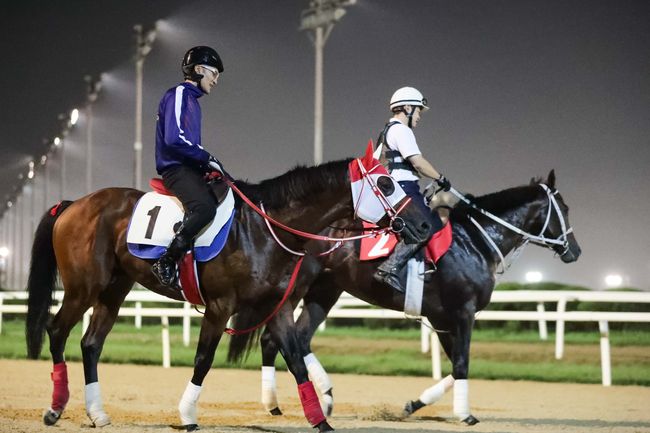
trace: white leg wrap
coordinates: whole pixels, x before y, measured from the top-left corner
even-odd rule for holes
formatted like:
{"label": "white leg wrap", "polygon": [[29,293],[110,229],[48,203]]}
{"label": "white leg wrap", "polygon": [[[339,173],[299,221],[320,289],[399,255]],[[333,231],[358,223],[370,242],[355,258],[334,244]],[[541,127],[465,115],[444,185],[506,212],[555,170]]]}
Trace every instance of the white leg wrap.
{"label": "white leg wrap", "polygon": [[197,413],[197,403],[201,392],[202,386],[195,385],[189,382],[179,403],[178,408],[182,425],[198,424]]}
{"label": "white leg wrap", "polygon": [[85,386],[85,403],[87,415],[95,427],[102,427],[110,424],[110,419],[104,410],[101,396],[101,392],[99,382],[95,382]]}
{"label": "white leg wrap", "polygon": [[454,378],[450,375],[448,375],[433,386],[427,389],[420,395],[419,400],[423,403],[427,405],[433,404],[437,401],[453,386],[454,382]]}
{"label": "white leg wrap", "polygon": [[268,367],[262,366],[262,388],[261,401],[264,407],[268,412],[278,407],[277,394],[276,380],[275,375],[275,367]]}
{"label": "white leg wrap", "polygon": [[330,416],[333,410],[333,397],[324,392],[330,391],[333,386],[331,380],[322,366],[316,357],[313,353],[309,353],[304,359],[311,380],[316,386],[321,394],[320,403],[321,401],[321,409],[326,416]]}
{"label": "white leg wrap", "polygon": [[460,419],[461,421],[467,418],[470,414],[469,402],[468,397],[468,379],[460,379],[454,381],[453,409],[454,415]]}
{"label": "white leg wrap", "polygon": [[311,380],[322,394],[332,389],[332,384],[329,377],[324,369],[316,357],[313,353],[309,353],[308,355],[304,357],[304,361],[306,365]]}

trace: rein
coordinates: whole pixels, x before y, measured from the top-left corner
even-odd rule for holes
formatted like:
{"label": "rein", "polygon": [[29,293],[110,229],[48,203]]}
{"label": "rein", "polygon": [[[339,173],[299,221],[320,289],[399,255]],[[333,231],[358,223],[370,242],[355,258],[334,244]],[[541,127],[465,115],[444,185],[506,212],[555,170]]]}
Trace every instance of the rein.
{"label": "rein", "polygon": [[277,313],[287,300],[293,291],[298,274],[305,256],[301,256],[298,260],[292,274],[286,290],[281,300],[271,313],[266,318],[256,325],[252,327],[241,330],[237,330],[232,328],[227,328],[223,331],[229,335],[243,335],[254,331],[267,324]]}
{"label": "rein", "polygon": [[[517,247],[513,256],[518,257],[521,253],[529,241],[550,248],[554,245],[562,245],[564,250],[560,256],[564,255],[569,249],[568,235],[574,231],[572,227],[567,228],[564,216],[555,197],[558,191],[552,191],[547,185],[540,183],[539,185],[543,188],[547,195],[549,202],[548,210],[545,221],[539,235],[534,235],[523,230],[513,225],[491,213],[477,206],[462,194],[453,188],[449,189],[451,193],[477,211],[491,219],[497,223],[522,236],[524,240],[523,244]],[[495,250],[499,257],[502,269],[496,273],[502,274],[510,267],[505,265],[505,257],[494,241],[477,221],[473,217],[469,216],[470,221],[475,225],[491,247]],[[548,238],[543,235],[549,224],[552,214],[554,208],[558,216],[562,232],[556,239]]]}
{"label": "rein", "polygon": [[[292,228],[278,221],[271,217],[263,210],[256,205],[242,192],[238,189],[234,182],[227,178],[223,179],[240,197],[248,205],[268,222],[292,234],[308,239],[331,242],[341,242],[354,240],[369,237],[373,237],[381,235],[391,230],[390,227],[376,230],[372,230],[365,234],[354,236],[338,238],[309,233]],[[402,206],[399,210],[400,212],[403,208]]]}
{"label": "rein", "polygon": [[[256,325],[246,329],[237,330],[232,328],[227,328],[223,331],[230,335],[243,335],[255,331],[268,323],[280,310],[292,293],[303,261],[307,253],[292,250],[281,242],[272,228],[272,224],[288,232],[303,238],[336,243],[328,250],[317,255],[324,256],[331,253],[341,246],[344,241],[348,241],[381,235],[390,231],[390,227],[377,230],[372,230],[365,234],[339,238],[334,238],[310,233],[291,228],[269,216],[260,202],[260,208],[252,202],[235,184],[228,176],[221,176],[227,185],[239,195],[241,199],[263,218],[273,238],[280,246],[291,254],[299,256],[284,294],[281,300],[266,318]],[[384,195],[374,183],[362,163],[357,159],[362,176],[366,179],[391,220],[392,225],[401,219],[398,215],[411,200],[406,200],[396,211],[390,204]],[[374,166],[370,171],[375,170]],[[212,179],[217,178],[216,174]]]}

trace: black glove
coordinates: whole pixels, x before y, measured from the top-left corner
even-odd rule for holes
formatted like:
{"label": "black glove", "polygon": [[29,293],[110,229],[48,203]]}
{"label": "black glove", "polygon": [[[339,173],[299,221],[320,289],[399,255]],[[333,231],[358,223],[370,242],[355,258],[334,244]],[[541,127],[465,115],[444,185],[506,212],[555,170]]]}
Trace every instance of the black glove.
{"label": "black glove", "polygon": [[449,180],[441,174],[440,177],[436,179],[434,179],[436,183],[437,183],[441,190],[448,192],[451,188],[451,184]]}

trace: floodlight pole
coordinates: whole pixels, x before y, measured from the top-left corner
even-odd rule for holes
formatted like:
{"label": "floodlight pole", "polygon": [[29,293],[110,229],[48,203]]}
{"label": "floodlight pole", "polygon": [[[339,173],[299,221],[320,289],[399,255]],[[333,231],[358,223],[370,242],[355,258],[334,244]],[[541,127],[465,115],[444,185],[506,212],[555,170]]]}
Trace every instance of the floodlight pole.
{"label": "floodlight pole", "polygon": [[314,118],[314,165],[322,164],[323,158],[323,52],[326,41],[332,30],[335,23],[339,21],[346,12],[344,7],[355,4],[357,0],[311,0],[309,8],[302,11],[301,24],[299,30],[310,31],[308,35],[314,44],[315,54],[315,77]]}
{"label": "floodlight pole", "polygon": [[83,76],[87,84],[87,105],[86,109],[87,119],[87,126],[86,131],[87,135],[86,150],[86,193],[89,194],[92,192],[92,166],[93,136],[93,104],[96,100],[101,89],[101,79],[96,79],[89,75]]}
{"label": "floodlight pole", "polygon": [[136,82],[135,132],[134,149],[134,188],[141,189],[142,183],[142,115],[143,93],[143,67],[145,58],[151,50],[156,37],[156,32],[155,28],[148,30],[145,32],[142,25],[138,24],[133,27],[136,35],[136,55],[135,60]]}

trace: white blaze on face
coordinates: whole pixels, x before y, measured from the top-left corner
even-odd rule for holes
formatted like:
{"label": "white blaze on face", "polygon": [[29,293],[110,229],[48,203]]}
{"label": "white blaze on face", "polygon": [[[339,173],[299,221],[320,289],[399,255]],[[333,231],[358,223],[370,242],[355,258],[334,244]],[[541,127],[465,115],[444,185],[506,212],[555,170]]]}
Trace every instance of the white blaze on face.
{"label": "white blaze on face", "polygon": [[[384,206],[380,198],[375,193],[370,182],[374,183],[384,196],[391,207],[396,208],[398,204],[406,195],[400,185],[391,177],[388,174],[384,167],[375,159],[364,158],[365,161],[373,161],[365,167],[361,159],[356,159],[351,162],[349,169],[353,201],[353,205],[359,218],[374,223],[378,222],[386,213]],[[369,173],[366,177],[362,176],[364,171]]]}

